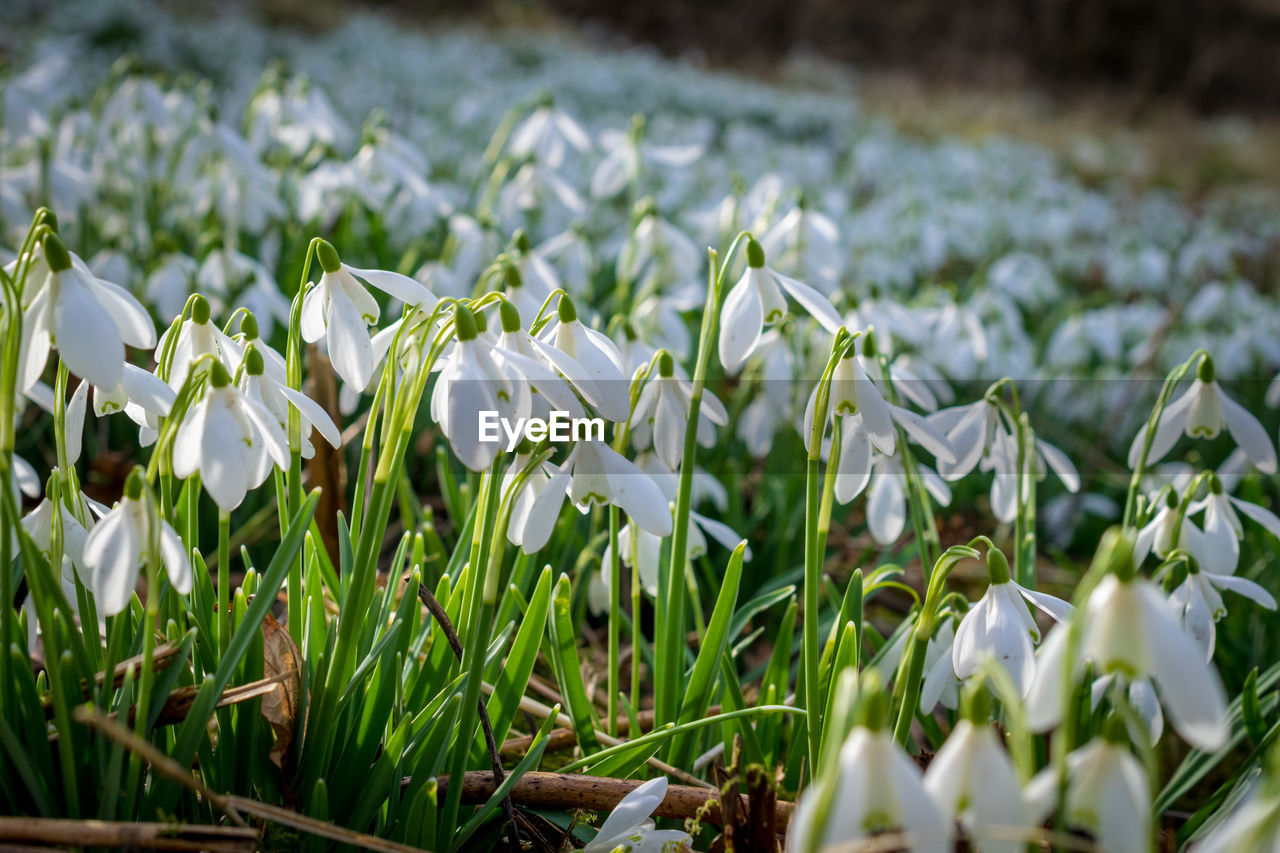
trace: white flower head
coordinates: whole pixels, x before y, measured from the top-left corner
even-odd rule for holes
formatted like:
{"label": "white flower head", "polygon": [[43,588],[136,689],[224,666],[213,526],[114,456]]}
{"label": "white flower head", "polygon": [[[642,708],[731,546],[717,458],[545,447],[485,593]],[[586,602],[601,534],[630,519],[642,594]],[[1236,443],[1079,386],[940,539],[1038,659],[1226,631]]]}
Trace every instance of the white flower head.
{"label": "white flower head", "polygon": [[415,279],[393,272],[352,267],[341,262],[330,243],[319,241],[316,254],[323,271],[318,283],[308,291],[303,300],[301,330],[305,341],[315,342],[325,337],[333,367],[343,381],[361,390],[368,386],[373,373],[374,357],[369,325],[376,323],[380,314],[378,303],[361,282],[366,282],[408,305],[430,311],[436,300],[429,290]]}
{"label": "white flower head", "polygon": [[749,237],[747,245],[748,266],[743,275],[727,294],[721,307],[719,349],[720,360],[726,371],[736,373],[758,346],[766,326],[772,326],[787,314],[787,305],[784,292],[797,301],[830,333],[835,334],[842,326],[841,319],[828,299],[812,287],[775,271],[765,265],[765,253],[759,242]]}
{"label": "white flower head", "polygon": [[658,830],[650,817],[665,799],[668,783],[666,777],[657,777],[641,784],[628,793],[617,805],[603,823],[595,836],[583,849],[583,853],[659,853],[671,849],[678,849],[692,840],[686,832],[675,830]]}
{"label": "white flower head", "polygon": [[1026,848],[1026,842],[1003,837],[987,838],[987,827],[999,827],[1003,830],[1029,826],[1030,820],[1022,801],[1019,779],[1008,754],[1001,745],[995,729],[984,719],[970,719],[966,717],[959,721],[933,759],[925,773],[924,786],[945,817],[958,820],[975,848],[986,853],[1016,853]]}
{"label": "white flower head", "polygon": [[[674,359],[665,351],[658,356],[657,375],[649,380],[640,394],[631,421],[632,437],[637,448],[642,449],[652,441],[655,452],[667,468],[678,471],[683,458],[693,388],[691,382],[675,375]],[[702,447],[713,447],[715,442],[715,427],[728,425],[728,413],[723,404],[711,391],[704,389],[699,408],[696,427],[696,440]]]}
{"label": "white flower head", "polygon": [[[1169,452],[1182,434],[1197,438],[1214,438],[1225,428],[1252,464],[1262,473],[1273,474],[1278,470],[1276,450],[1265,429],[1255,416],[1228,396],[1216,381],[1214,364],[1211,358],[1204,356],[1198,365],[1196,378],[1184,393],[1164,409],[1154,434],[1146,462],[1150,464],[1160,460]],[[1148,430],[1145,423],[1136,436],[1130,448],[1128,460],[1130,468],[1136,468]]]}
{"label": "white flower head", "polygon": [[182,480],[200,472],[202,484],[222,511],[229,511],[239,506],[248,490],[259,486],[267,477],[274,462],[282,471],[289,467],[290,455],[286,436],[274,416],[259,402],[253,399],[232,384],[230,375],[220,361],[213,361],[209,377],[209,386],[184,414],[175,436],[172,451],[174,474]]}
{"label": "white flower head", "polygon": [[1057,621],[1063,621],[1071,616],[1071,605],[1053,596],[1027,589],[1011,579],[1007,560],[999,549],[991,548],[986,555],[991,582],[981,599],[964,616],[957,631],[952,654],[952,661],[956,675],[964,680],[975,674],[985,658],[990,657],[1006,669],[1019,693],[1025,696],[1032,683],[1036,663],[1032,645],[1040,640],[1040,632],[1027,604],[1040,608]]}
{"label": "white flower head", "polygon": [[172,527],[158,516],[143,494],[143,482],[139,471],[135,469],[127,480],[123,498],[90,531],[84,545],[84,559],[90,574],[90,585],[105,615],[115,615],[125,609],[136,586],[138,570],[151,546],[154,529],[160,552],[152,556],[162,563],[175,590],[180,594],[188,594],[192,589],[193,577],[188,555],[185,547]]}

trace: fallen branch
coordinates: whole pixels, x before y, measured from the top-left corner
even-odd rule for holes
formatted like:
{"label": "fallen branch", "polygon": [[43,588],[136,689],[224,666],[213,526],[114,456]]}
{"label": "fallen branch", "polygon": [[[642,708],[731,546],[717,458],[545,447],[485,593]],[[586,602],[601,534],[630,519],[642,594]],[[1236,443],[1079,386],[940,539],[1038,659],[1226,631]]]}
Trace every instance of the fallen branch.
{"label": "fallen branch", "polygon": [[[629,793],[640,785],[641,781],[598,777],[582,774],[564,774],[531,771],[524,774],[511,789],[511,799],[519,805],[561,809],[611,810]],[[704,822],[721,825],[723,820],[716,790],[669,784],[666,796],[654,813],[658,817],[682,819],[698,816]],[[463,778],[462,803],[473,804],[486,802],[496,789],[491,774],[486,771],[468,771]],[[794,809],[794,803],[779,801],[775,807],[775,821],[779,832],[786,829]],[[437,780],[440,799],[444,797],[450,780],[446,775]],[[747,798],[739,793],[742,812],[749,810]]]}
{"label": "fallen branch", "polygon": [[[152,657],[153,672],[157,673],[164,669],[174,658],[180,649],[179,644],[165,643],[155,648]],[[131,668],[140,668],[144,656],[140,654],[119,662],[114,667],[112,681],[113,688],[118,689],[123,685],[127,671]],[[54,711],[53,694],[47,691],[40,700],[47,718],[52,718]],[[82,680],[80,685],[83,699],[88,700],[92,697],[89,685],[86,681]],[[104,672],[96,672],[94,680],[99,689],[104,683]]]}
{"label": "fallen branch", "polygon": [[17,817],[0,817],[0,842],[6,844],[33,844],[45,846],[59,846],[126,847],[134,849],[193,851],[207,850],[216,853],[238,853],[255,850],[261,841],[261,832],[251,828],[165,823],[118,822]]}

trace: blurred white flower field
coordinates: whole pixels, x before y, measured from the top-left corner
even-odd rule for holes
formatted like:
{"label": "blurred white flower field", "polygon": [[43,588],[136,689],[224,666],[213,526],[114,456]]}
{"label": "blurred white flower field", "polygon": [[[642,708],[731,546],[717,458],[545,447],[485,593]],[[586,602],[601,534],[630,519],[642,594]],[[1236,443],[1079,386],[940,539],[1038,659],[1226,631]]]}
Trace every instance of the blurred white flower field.
{"label": "blurred white flower field", "polygon": [[836,850],[1273,850],[1280,841],[1280,641],[1276,446],[1280,392],[1280,198],[1269,191],[1184,194],[1117,173],[1083,175],[1056,151],[1010,138],[908,133],[843,89],[765,83],[630,49],[602,52],[555,32],[418,27],[386,15],[353,12],[322,33],[266,26],[244,8],[198,14],[116,0],[0,10],[9,59],[0,92],[0,843],[217,849]]}

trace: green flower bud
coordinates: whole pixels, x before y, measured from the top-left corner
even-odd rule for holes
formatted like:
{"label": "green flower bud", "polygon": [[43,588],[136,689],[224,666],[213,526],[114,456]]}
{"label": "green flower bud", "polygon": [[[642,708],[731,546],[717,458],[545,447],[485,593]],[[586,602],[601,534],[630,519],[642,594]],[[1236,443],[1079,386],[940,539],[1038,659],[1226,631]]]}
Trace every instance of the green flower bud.
{"label": "green flower bud", "polygon": [[873,328],[868,328],[861,337],[863,355],[871,359],[877,358],[878,350],[875,334]]}
{"label": "green flower bud", "polygon": [[336,273],[341,267],[341,262],[338,254],[333,246],[327,241],[322,239],[317,242],[316,257],[325,273]]}
{"label": "green flower bud", "polygon": [[62,272],[72,267],[70,254],[65,245],[56,233],[49,231],[44,235],[43,244],[46,260],[51,270],[56,273]]}
{"label": "green flower bud", "polygon": [[1205,354],[1202,358],[1197,368],[1197,378],[1202,382],[1207,384],[1215,381],[1215,367],[1211,357]]}
{"label": "green flower bud", "polygon": [[231,385],[231,377],[225,366],[219,361],[214,360],[212,367],[210,377],[213,388],[222,388]]}
{"label": "green flower bud", "polygon": [[192,301],[191,314],[192,321],[198,324],[203,325],[210,322],[211,314],[211,308],[209,303],[206,298],[201,295],[197,294]]}
{"label": "green flower bud", "polygon": [[42,226],[47,227],[50,231],[57,232],[59,228],[58,218],[54,212],[48,208],[41,208],[35,220],[35,227],[38,228]]}
{"label": "green flower bud", "polygon": [[1101,735],[1108,743],[1124,745],[1128,740],[1127,730],[1123,719],[1119,713],[1111,712],[1104,722],[1101,731]]}
{"label": "green flower bud", "polygon": [[1208,485],[1209,491],[1213,494],[1218,495],[1223,493],[1223,487],[1217,475],[1213,472],[1209,472],[1208,477]]}
{"label": "green flower bud", "polygon": [[674,362],[672,356],[664,350],[659,355],[657,365],[659,376],[664,378],[668,378],[674,376]]}
{"label": "green flower bud", "polygon": [[262,354],[252,343],[245,351],[244,360],[245,369],[248,374],[252,376],[262,376],[265,370],[265,363]]}
{"label": "green flower bud", "polygon": [[468,341],[473,340],[478,336],[478,332],[475,315],[469,308],[459,303],[455,308],[454,317],[456,333],[458,341]]}
{"label": "green flower bud", "polygon": [[756,241],[754,237],[749,237],[747,244],[747,255],[748,265],[752,268],[764,268],[766,261],[765,253],[762,246]]}
{"label": "green flower bud", "polygon": [[504,285],[509,289],[520,288],[523,284],[522,276],[518,267],[515,264],[509,263],[504,265],[503,270],[503,277]]}
{"label": "green flower bud", "polygon": [[1094,558],[1093,565],[1108,573],[1113,573],[1122,581],[1127,582],[1133,579],[1136,574],[1136,567],[1133,556],[1133,542],[1122,526],[1113,526],[1104,533]]}
{"label": "green flower bud", "polygon": [[502,300],[499,304],[499,314],[503,331],[509,333],[518,332],[521,328],[521,322],[518,309],[514,304],[506,300]]}
{"label": "green flower bud", "polygon": [[558,317],[562,323],[569,323],[578,320],[577,316],[576,309],[571,299],[567,296],[561,296],[557,309]]}
{"label": "green flower bud", "polygon": [[1011,579],[1009,565],[1007,559],[1001,550],[997,548],[992,548],[987,551],[986,559],[989,577],[992,584],[1008,583]]}
{"label": "green flower bud", "polygon": [[513,243],[518,251],[523,254],[530,251],[530,241],[526,231],[522,228],[518,228],[513,235]]}
{"label": "green flower bud", "polygon": [[855,723],[874,731],[883,730],[888,725],[889,707],[889,698],[884,689],[883,681],[878,671],[870,667],[862,675],[855,713]]}
{"label": "green flower bud", "polygon": [[478,333],[486,332],[488,328],[487,316],[482,312],[478,311],[473,313],[475,322]]}

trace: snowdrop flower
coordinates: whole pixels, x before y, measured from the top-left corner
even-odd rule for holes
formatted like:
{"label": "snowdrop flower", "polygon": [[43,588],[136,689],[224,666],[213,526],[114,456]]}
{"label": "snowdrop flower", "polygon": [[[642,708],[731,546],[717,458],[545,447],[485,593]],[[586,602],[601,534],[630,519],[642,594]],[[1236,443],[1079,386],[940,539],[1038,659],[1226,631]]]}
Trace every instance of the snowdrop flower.
{"label": "snowdrop flower", "polygon": [[[798,802],[788,831],[787,849],[795,853],[810,849],[814,835],[818,837],[817,850],[835,848],[882,833],[900,831],[905,837],[903,846],[914,853],[944,853],[951,849],[951,829],[926,789],[919,767],[896,743],[883,723],[885,701],[877,678],[873,678],[875,696],[860,699],[871,707],[865,723],[855,725],[841,748],[834,774],[806,789]],[[831,807],[824,826],[815,825],[814,813],[829,784],[835,784]]]}
{"label": "snowdrop flower", "polygon": [[600,135],[600,143],[607,153],[595,170],[590,183],[591,195],[599,199],[610,198],[616,195],[629,184],[638,181],[644,163],[652,163],[670,168],[682,168],[693,164],[702,155],[703,149],[701,145],[657,145],[643,141],[645,124],[643,116],[638,115],[633,118],[630,131],[606,131]]}
{"label": "snowdrop flower", "polygon": [[1072,611],[1071,605],[1051,595],[1026,589],[1010,578],[1008,563],[1000,549],[990,548],[987,553],[987,564],[991,582],[983,596],[964,616],[956,633],[952,661],[956,675],[963,679],[971,677],[978,669],[985,657],[992,657],[1007,670],[1018,692],[1025,697],[1031,685],[1036,666],[1032,644],[1040,641],[1040,632],[1028,607],[1028,603],[1043,611],[1059,622],[1068,618]]}
{"label": "snowdrop flower", "polygon": [[[1183,394],[1164,409],[1155,432],[1147,459],[1148,464],[1161,460],[1173,447],[1180,435],[1199,438],[1214,438],[1225,428],[1256,468],[1263,473],[1274,474],[1277,470],[1276,450],[1259,420],[1227,395],[1216,381],[1213,360],[1205,355],[1198,365],[1196,378]],[[1128,465],[1136,469],[1148,429],[1145,424],[1137,434],[1130,448]]]}
{"label": "snowdrop flower", "polygon": [[1229,732],[1225,692],[1216,673],[1206,661],[1202,650],[1183,630],[1171,606],[1151,582],[1136,576],[1131,545],[1122,533],[1113,532],[1104,537],[1099,556],[1115,569],[1097,584],[1077,618],[1084,620],[1080,629],[1081,643],[1074,660],[1067,659],[1067,630],[1057,630],[1050,635],[1042,651],[1027,699],[1028,723],[1034,731],[1045,731],[1058,723],[1063,705],[1063,667],[1077,674],[1085,662],[1091,660],[1099,673],[1120,675],[1132,681],[1152,677],[1160,690],[1161,702],[1174,727],[1182,737],[1200,750],[1215,751],[1226,742]]}
{"label": "snowdrop flower", "polygon": [[1260,525],[1272,535],[1280,537],[1280,518],[1266,508],[1227,494],[1218,475],[1210,473],[1208,478],[1209,492],[1207,496],[1189,507],[1188,515],[1204,510],[1202,538],[1204,547],[1195,555],[1203,570],[1219,575],[1234,575],[1239,559],[1239,546],[1245,532],[1239,515],[1242,514]]}
{"label": "snowdrop flower", "polygon": [[975,691],[967,715],[958,722],[929,765],[924,778],[924,787],[946,820],[959,820],[973,849],[989,853],[1016,853],[1026,848],[1026,842],[1008,838],[988,838],[988,827],[997,827],[1007,832],[1009,828],[1029,826],[1030,820],[1023,803],[1020,781],[1007,752],[1002,746],[995,730],[988,721],[989,712],[983,691]]}
{"label": "snowdrop flower", "polygon": [[[644,592],[655,599],[658,591],[662,538],[639,527],[629,519],[618,534],[619,564],[628,568],[634,567]],[[601,615],[608,612],[609,604],[610,580],[608,568],[612,559],[611,545],[606,545],[601,560],[600,570],[593,575],[588,601],[592,614]],[[690,533],[694,532],[695,526],[690,524]]]}
{"label": "snowdrop flower", "polygon": [[1215,623],[1226,614],[1226,607],[1218,590],[1223,589],[1235,592],[1248,598],[1268,610],[1275,610],[1277,605],[1274,597],[1260,585],[1250,580],[1229,574],[1214,574],[1201,568],[1189,570],[1185,579],[1170,593],[1169,602],[1188,634],[1202,650],[1206,661],[1212,660],[1216,638]]}
{"label": "snowdrop flower", "polygon": [[[1151,795],[1146,771],[1123,744],[1124,725],[1114,714],[1105,725],[1103,734],[1067,756],[1067,786],[1062,806],[1064,820],[1068,826],[1085,830],[1094,837],[1100,849],[1113,853],[1147,853],[1151,848]],[[1058,780],[1056,768],[1051,765],[1038,774],[1029,784],[1024,794],[1028,807],[1040,821],[1045,819],[1053,809]]]}
{"label": "snowdrop flower", "polygon": [[952,653],[955,637],[955,618],[948,614],[940,619],[940,623],[926,647],[924,675],[920,698],[920,711],[929,714],[940,704],[949,709],[955,709],[959,704],[961,682],[955,675],[952,663]]}
{"label": "snowdrop flower", "polygon": [[445,360],[431,397],[431,416],[444,433],[460,462],[470,470],[481,471],[492,463],[500,447],[500,441],[481,441],[481,413],[494,412],[514,423],[530,414],[532,406],[528,383],[521,381],[495,359],[492,340],[481,334],[478,322],[484,318],[459,303],[454,313],[456,340]]}
{"label": "snowdrop flower", "polygon": [[519,168],[513,177],[503,187],[499,194],[497,208],[503,221],[509,222],[531,213],[535,215],[545,214],[553,201],[568,214],[581,215],[586,209],[586,204],[570,183],[550,168],[542,166],[534,162],[527,162]]}
{"label": "snowdrop flower", "polygon": [[290,455],[286,436],[274,417],[259,403],[232,385],[230,375],[221,362],[213,361],[209,376],[209,387],[184,415],[176,433],[172,450],[174,475],[183,480],[199,472],[202,484],[222,511],[228,512],[239,506],[248,490],[259,486],[266,478],[273,462],[283,471],[289,467]]}
{"label": "snowdrop flower", "polygon": [[181,312],[192,291],[198,268],[195,260],[179,252],[172,252],[161,257],[158,264],[147,276],[144,287],[146,299],[162,317],[176,315]]}
{"label": "snowdrop flower", "polygon": [[[84,550],[88,531],[60,499],[56,504],[46,497],[29,513],[21,521],[22,526],[39,551],[52,561],[53,537],[53,528],[56,512],[61,526],[62,560],[64,572],[69,563],[82,583],[87,584],[90,575],[84,559]],[[83,514],[86,519],[90,518],[87,503]]]}
{"label": "snowdrop flower", "polygon": [[601,440],[578,441],[565,460],[554,472],[534,502],[526,522],[523,547],[528,554],[538,551],[545,545],[558,518],[566,495],[585,513],[591,504],[613,504],[623,510],[641,528],[659,537],[670,536],[673,524],[670,506],[658,483],[634,463],[619,454]]}
{"label": "snowdrop flower", "polygon": [[333,247],[327,241],[319,241],[316,254],[323,271],[318,284],[309,290],[303,300],[301,330],[305,341],[315,342],[325,337],[335,372],[347,383],[361,390],[368,386],[373,370],[373,348],[368,326],[377,321],[380,312],[377,302],[356,277],[411,306],[430,311],[435,303],[435,297],[420,282],[394,272],[354,268],[342,263]]}
{"label": "snowdrop flower", "polygon": [[79,258],[70,253],[56,234],[48,233],[43,244],[43,264],[38,264],[43,275],[33,290],[25,291],[22,298],[25,314],[24,327],[30,327],[29,335],[24,333],[24,375],[20,378],[21,390],[28,390],[40,376],[51,346],[55,346],[70,371],[95,385],[113,388],[120,383],[125,357],[125,345],[146,349],[154,347],[157,340],[151,318],[141,304],[123,288],[94,276]]}
{"label": "snowdrop flower", "polygon": [[204,292],[217,295],[220,306],[234,294],[241,305],[261,319],[268,337],[277,324],[287,327],[290,321],[291,303],[280,291],[271,272],[265,264],[233,249],[224,247],[210,252],[205,258],[196,274],[196,286]]}
{"label": "snowdrop flower", "polygon": [[163,565],[176,592],[185,595],[192,590],[193,577],[187,551],[173,528],[156,514],[143,495],[144,486],[140,470],[135,468],[126,482],[123,499],[104,516],[89,533],[84,544],[84,562],[90,574],[90,585],[105,615],[115,615],[126,608],[136,585],[139,567],[144,561],[155,531],[160,551],[156,556]]}
{"label": "snowdrop flower", "polygon": [[747,244],[748,269],[725,297],[721,310],[719,348],[720,360],[726,371],[735,373],[759,345],[765,326],[778,322],[788,311],[784,291],[799,303],[828,331],[834,334],[841,328],[841,319],[825,296],[807,285],[776,272],[765,265],[765,253],[760,243],[749,237]]}
{"label": "snowdrop flower", "polygon": [[563,165],[566,152],[571,149],[581,154],[591,150],[590,138],[577,121],[563,111],[556,108],[552,99],[548,95],[539,105],[511,134],[510,151],[517,159],[533,155],[538,162],[550,169],[557,170]]}
{"label": "snowdrop flower", "polygon": [[1113,702],[1117,699],[1127,703],[1135,712],[1145,726],[1145,731],[1135,731],[1135,726],[1130,726],[1130,735],[1135,741],[1144,736],[1151,745],[1157,743],[1162,735],[1164,724],[1163,714],[1155,689],[1149,679],[1130,680],[1116,673],[1112,673],[1096,678],[1090,688],[1091,709],[1096,711],[1104,697],[1112,695]]}
{"label": "snowdrop flower", "polygon": [[[565,373],[566,378],[601,415],[615,422],[625,422],[630,416],[629,381],[622,375],[622,359],[617,347],[607,336],[584,325],[579,319],[572,300],[562,295],[558,302],[556,319],[549,323],[541,339],[572,359],[578,367],[573,374]],[[564,372],[563,366],[557,363],[556,368]]]}
{"label": "snowdrop flower", "polygon": [[778,259],[780,265],[815,283],[821,292],[829,295],[835,292],[841,269],[841,253],[838,230],[834,222],[823,214],[812,210],[802,197],[795,207],[770,228],[762,238],[761,242],[767,255]]}
{"label": "snowdrop flower", "polygon": [[[651,440],[659,459],[671,470],[678,470],[682,462],[693,383],[674,375],[674,359],[665,351],[658,356],[657,370],[659,375],[647,383],[639,396],[631,421],[632,436],[638,449],[645,447]],[[728,414],[723,404],[711,391],[703,389],[696,428],[698,443],[704,447],[713,447],[715,442],[715,427],[728,425]]]}
{"label": "snowdrop flower", "polygon": [[298,410],[302,445],[299,449],[303,458],[311,458],[315,453],[310,437],[313,428],[333,449],[341,446],[341,435],[338,428],[324,408],[303,393],[293,389],[266,370],[266,362],[256,344],[250,344],[244,355],[244,369],[240,382],[240,389],[249,400],[261,404],[265,410],[271,414],[283,430],[287,430],[290,408]]}
{"label": "snowdrop flower", "polygon": [[669,849],[679,849],[690,842],[691,838],[687,833],[677,830],[657,830],[650,816],[665,799],[668,783],[666,777],[658,777],[641,784],[628,793],[618,804],[606,819],[595,836],[583,849],[583,853],[663,853]]}
{"label": "snowdrop flower", "polygon": [[[501,488],[503,493],[508,495],[511,502],[511,512],[507,530],[508,539],[516,548],[525,546],[529,518],[534,504],[549,480],[554,467],[545,462],[541,464],[527,476],[517,495],[509,496],[516,477],[530,462],[533,448],[527,439],[523,439],[517,449],[504,475]],[[526,552],[532,554],[539,549],[533,549]]]}

